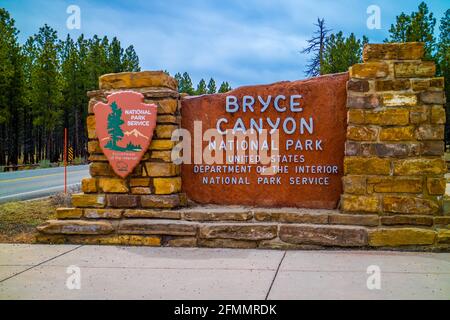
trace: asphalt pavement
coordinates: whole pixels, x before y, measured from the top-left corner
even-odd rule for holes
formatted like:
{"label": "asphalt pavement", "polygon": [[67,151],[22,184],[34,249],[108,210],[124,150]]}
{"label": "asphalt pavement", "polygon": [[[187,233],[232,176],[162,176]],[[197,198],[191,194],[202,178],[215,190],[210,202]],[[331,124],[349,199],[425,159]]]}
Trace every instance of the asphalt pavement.
{"label": "asphalt pavement", "polygon": [[[0,173],[0,203],[9,201],[33,199],[48,196],[52,194],[60,192],[64,190],[64,167],[54,167],[56,168],[38,169]],[[67,167],[67,183],[69,188],[80,184],[81,180],[86,177],[89,177],[88,165],[80,165],[76,166],[71,166]]]}

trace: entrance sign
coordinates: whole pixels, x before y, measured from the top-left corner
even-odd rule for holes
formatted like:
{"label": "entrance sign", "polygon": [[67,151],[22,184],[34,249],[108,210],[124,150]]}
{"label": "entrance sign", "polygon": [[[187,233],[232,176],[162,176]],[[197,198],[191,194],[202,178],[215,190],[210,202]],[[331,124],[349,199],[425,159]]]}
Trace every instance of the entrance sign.
{"label": "entrance sign", "polygon": [[[184,189],[190,199],[200,203],[228,204],[262,206],[282,206],[336,209],[342,191],[343,161],[346,136],[346,83],[349,75],[342,74],[303,81],[277,83],[270,85],[250,86],[239,88],[228,93],[187,98],[182,101],[182,127],[188,130],[196,141],[202,138],[194,136],[199,130],[194,125],[201,122],[201,133],[213,128],[224,137],[219,140],[207,138],[209,134],[203,135],[202,153],[209,152],[224,152],[222,164],[203,160],[202,164],[195,160],[195,147],[192,141],[193,161],[189,164],[183,164],[182,177]],[[272,158],[270,163],[262,163],[262,157],[254,156],[255,151],[267,151]],[[236,137],[239,133],[246,134],[246,139],[241,141]],[[246,152],[247,157],[235,156],[240,152]],[[271,168],[275,174],[264,174]],[[274,131],[278,132],[279,140],[275,139]],[[231,149],[237,152],[230,157]],[[227,135],[233,132],[235,137]]]}
{"label": "entrance sign", "polygon": [[144,96],[141,93],[129,91],[124,91],[111,94],[107,98],[107,103],[99,102],[94,107],[96,131],[99,140],[99,144],[115,173],[124,179],[135,167],[140,161],[143,155],[146,151],[152,139],[154,129],[156,125],[157,113],[157,106],[154,104],[147,104],[143,103]]}

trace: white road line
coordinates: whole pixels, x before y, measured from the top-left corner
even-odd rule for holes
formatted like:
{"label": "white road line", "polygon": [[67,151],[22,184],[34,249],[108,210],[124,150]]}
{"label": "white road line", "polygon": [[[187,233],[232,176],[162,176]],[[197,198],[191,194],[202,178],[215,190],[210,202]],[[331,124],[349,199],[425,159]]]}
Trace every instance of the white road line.
{"label": "white road line", "polygon": [[[9,195],[1,197],[0,196],[0,200],[16,197],[20,196],[27,195],[35,193],[39,193],[47,191],[49,191],[57,189],[64,188],[64,185],[59,185],[61,186],[56,186],[43,189],[42,189],[31,191]],[[81,184],[79,183],[75,183],[73,184],[67,185],[68,188],[74,186]]]}

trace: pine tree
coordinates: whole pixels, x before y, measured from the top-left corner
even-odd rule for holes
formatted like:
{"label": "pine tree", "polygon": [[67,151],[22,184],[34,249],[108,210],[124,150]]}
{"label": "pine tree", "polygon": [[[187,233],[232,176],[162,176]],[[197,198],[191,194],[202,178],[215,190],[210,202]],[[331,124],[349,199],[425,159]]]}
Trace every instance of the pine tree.
{"label": "pine tree", "polygon": [[108,61],[108,69],[114,73],[118,73],[123,71],[122,58],[124,53],[119,40],[115,37],[114,37],[108,47],[108,53],[107,57]]}
{"label": "pine tree", "polygon": [[139,60],[138,56],[135,51],[133,45],[130,45],[130,46],[126,48],[125,52],[122,58],[122,70],[125,71],[133,72],[137,72],[141,71],[141,69],[139,65]]}
{"label": "pine tree", "polygon": [[225,93],[232,90],[232,89],[228,82],[222,82],[221,84],[218,92],[221,93]]}
{"label": "pine tree", "polygon": [[348,68],[354,64],[361,62],[362,58],[362,50],[364,46],[369,40],[364,35],[362,40],[356,38],[352,32],[348,38],[344,36],[342,30],[336,34],[331,34],[326,40],[323,58],[322,70],[324,74],[344,72],[348,71]]}
{"label": "pine tree", "polygon": [[324,19],[317,18],[317,24],[314,24],[317,28],[313,35],[311,39],[307,40],[308,46],[300,52],[304,54],[309,54],[313,53],[313,57],[310,61],[306,68],[305,72],[306,76],[313,77],[318,76],[324,74],[322,68],[324,61],[324,56],[325,44],[328,34],[331,30],[326,28]]}
{"label": "pine tree", "polygon": [[0,110],[0,165],[8,164],[17,165],[20,151],[20,120],[23,109],[23,91],[24,87],[23,68],[22,64],[24,62],[20,47],[17,40],[18,31],[15,26],[15,22],[6,10],[0,8]]}
{"label": "pine tree", "polygon": [[[446,115],[447,119],[450,119],[450,9],[448,9],[440,21],[439,32],[439,41],[437,45],[437,51],[436,55],[438,70],[438,74],[444,77],[445,84],[445,93],[447,98],[446,107]],[[445,138],[447,145],[450,140],[450,121],[446,121],[446,125]]]}
{"label": "pine tree", "polygon": [[174,77],[177,82],[178,92],[181,93],[182,91],[182,83],[183,79],[181,73],[177,72],[179,73],[176,73]]}
{"label": "pine tree", "polygon": [[207,93],[207,88],[206,83],[204,79],[201,79],[197,86],[197,88],[195,94],[198,95],[202,95]]}
{"label": "pine tree", "polygon": [[180,92],[189,94],[190,95],[194,95],[195,93],[195,91],[193,87],[192,81],[188,73],[186,72],[184,72],[181,79],[179,89]]}
{"label": "pine tree", "polygon": [[115,101],[111,105],[111,112],[108,116],[107,121],[107,125],[108,133],[112,139],[104,146],[112,150],[120,150],[120,147],[117,146],[117,142],[121,140],[124,135],[123,131],[121,127],[124,123],[121,117],[122,115],[122,111]]}
{"label": "pine tree", "polygon": [[33,125],[37,127],[38,137],[37,136],[39,159],[48,159],[53,162],[58,161],[59,153],[55,144],[56,137],[55,132],[57,128],[61,128],[61,117],[62,113],[61,106],[61,80],[59,70],[59,60],[58,54],[60,47],[58,40],[56,31],[47,25],[44,25],[44,27],[40,28],[38,33],[33,36],[33,44],[35,48],[36,56],[35,67],[32,75],[33,121]]}
{"label": "pine tree", "polygon": [[435,44],[434,31],[436,20],[433,15],[429,10],[425,2],[421,2],[418,7],[418,11],[413,12],[409,15],[402,13],[396,17],[396,23],[391,25],[389,32],[389,38],[384,41],[386,42],[425,42],[425,57],[429,59],[433,59]]}
{"label": "pine tree", "polygon": [[217,90],[215,80],[212,78],[211,77],[208,83],[207,90],[208,95],[209,94],[213,94],[216,93]]}

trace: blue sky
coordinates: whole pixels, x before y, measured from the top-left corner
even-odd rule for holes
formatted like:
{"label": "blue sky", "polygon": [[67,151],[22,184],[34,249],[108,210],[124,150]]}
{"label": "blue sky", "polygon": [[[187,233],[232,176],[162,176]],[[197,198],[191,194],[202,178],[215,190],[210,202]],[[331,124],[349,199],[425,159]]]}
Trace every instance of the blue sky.
{"label": "blue sky", "polygon": [[[358,36],[367,35],[371,42],[381,42],[386,36],[390,25],[401,11],[409,13],[417,8],[420,1],[412,0],[395,1],[391,0],[271,0],[141,0],[133,1],[103,0],[78,1],[50,0],[0,0],[0,6],[6,8],[12,15],[20,32],[20,40],[23,41],[45,23],[56,29],[62,39],[68,33],[75,37],[82,33],[90,37],[95,34],[119,37],[124,47],[133,44],[139,56],[143,70],[167,70],[171,73],[188,71],[196,84],[202,78],[214,77],[217,82],[227,80],[234,87],[242,85],[269,83],[277,81],[303,79],[308,57],[299,53],[314,30],[313,24],[319,16],[325,18],[328,27],[336,31],[342,30],[346,34],[353,32]],[[72,4],[78,5],[81,10],[81,30],[66,29],[67,7]],[[374,4],[381,8],[381,29],[370,30],[366,27],[367,7]],[[449,0],[426,0],[427,4],[438,20],[450,6]]]}

